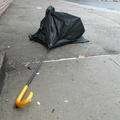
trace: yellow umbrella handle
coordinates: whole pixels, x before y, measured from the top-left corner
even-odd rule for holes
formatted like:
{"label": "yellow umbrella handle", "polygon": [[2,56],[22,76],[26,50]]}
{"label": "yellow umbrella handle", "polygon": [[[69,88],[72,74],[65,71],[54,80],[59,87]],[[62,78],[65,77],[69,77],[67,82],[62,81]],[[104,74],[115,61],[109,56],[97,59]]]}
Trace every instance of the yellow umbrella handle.
{"label": "yellow umbrella handle", "polygon": [[33,96],[33,92],[29,92],[27,97],[23,100],[22,100],[28,88],[28,85],[25,85],[22,89],[17,98],[16,99],[16,104],[15,102],[16,107],[21,107],[29,103]]}

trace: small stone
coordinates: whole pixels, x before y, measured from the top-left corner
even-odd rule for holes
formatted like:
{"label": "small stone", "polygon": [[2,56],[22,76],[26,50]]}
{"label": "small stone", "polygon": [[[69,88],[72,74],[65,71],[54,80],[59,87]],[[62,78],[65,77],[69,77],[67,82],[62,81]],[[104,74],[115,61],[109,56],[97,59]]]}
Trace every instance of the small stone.
{"label": "small stone", "polygon": [[67,103],[69,101],[67,100],[63,101]]}
{"label": "small stone", "polygon": [[30,67],[26,67],[30,70],[32,69]]}
{"label": "small stone", "polygon": [[30,64],[25,64],[25,66],[28,66]]}
{"label": "small stone", "polygon": [[54,113],[55,109],[54,110],[53,108],[52,113]]}
{"label": "small stone", "polygon": [[8,102],[10,100],[6,99],[5,101]]}

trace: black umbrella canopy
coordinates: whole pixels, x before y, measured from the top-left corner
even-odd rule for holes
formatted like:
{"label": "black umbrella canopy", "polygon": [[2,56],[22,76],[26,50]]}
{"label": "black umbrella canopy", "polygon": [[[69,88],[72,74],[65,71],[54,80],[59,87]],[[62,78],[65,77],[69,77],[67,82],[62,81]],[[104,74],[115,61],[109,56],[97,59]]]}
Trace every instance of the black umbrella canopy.
{"label": "black umbrella canopy", "polygon": [[55,7],[49,6],[46,10],[46,14],[42,21],[41,22],[40,27],[36,33],[28,37],[32,40],[38,42],[42,44],[49,49],[59,46],[71,43],[79,43],[88,42],[88,40],[83,39],[83,37],[82,36],[85,31],[83,24],[80,18],[66,13],[60,12],[56,12],[54,8]]}

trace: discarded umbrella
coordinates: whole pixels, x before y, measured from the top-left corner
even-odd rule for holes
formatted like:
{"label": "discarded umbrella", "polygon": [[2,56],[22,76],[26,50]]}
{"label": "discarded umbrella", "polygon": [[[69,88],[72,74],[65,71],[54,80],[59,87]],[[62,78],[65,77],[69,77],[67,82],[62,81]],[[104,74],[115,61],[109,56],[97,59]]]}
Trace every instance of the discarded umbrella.
{"label": "discarded umbrella", "polygon": [[36,33],[32,35],[29,36],[30,40],[38,42],[44,45],[47,49],[46,53],[42,58],[40,61],[40,62],[31,76],[26,84],[23,88],[20,93],[16,99],[16,104],[15,102],[16,107],[21,107],[29,103],[33,96],[33,92],[29,92],[28,96],[23,100],[22,100],[28,88],[28,87],[32,81],[42,64],[43,61],[48,53],[50,49],[63,45],[73,43],[81,43],[88,42],[88,40],[84,39],[82,36],[85,31],[83,24],[80,18],[66,13],[60,12],[56,12],[54,8],[55,7],[49,6],[46,11],[46,15],[45,16],[41,22],[40,27]]}

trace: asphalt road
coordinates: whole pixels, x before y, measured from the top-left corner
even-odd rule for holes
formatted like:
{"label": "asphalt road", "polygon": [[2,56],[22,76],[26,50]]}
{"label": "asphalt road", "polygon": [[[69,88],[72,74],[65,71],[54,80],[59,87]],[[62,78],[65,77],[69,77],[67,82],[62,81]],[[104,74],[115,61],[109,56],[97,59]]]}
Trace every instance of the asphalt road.
{"label": "asphalt road", "polygon": [[98,7],[103,8],[111,9],[112,10],[116,10],[120,11],[120,2],[108,2],[104,1],[90,0],[65,0],[67,1],[76,3],[86,5]]}

